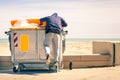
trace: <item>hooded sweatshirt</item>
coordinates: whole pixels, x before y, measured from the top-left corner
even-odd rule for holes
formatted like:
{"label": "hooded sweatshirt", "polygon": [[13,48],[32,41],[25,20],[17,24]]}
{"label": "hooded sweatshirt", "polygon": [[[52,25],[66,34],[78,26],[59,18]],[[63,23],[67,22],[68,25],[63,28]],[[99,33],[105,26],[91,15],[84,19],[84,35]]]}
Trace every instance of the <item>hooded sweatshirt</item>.
{"label": "hooded sweatshirt", "polygon": [[45,29],[46,33],[52,32],[53,33],[60,34],[62,30],[62,27],[66,27],[67,25],[67,24],[64,19],[58,16],[57,13],[55,13],[50,16],[45,17],[40,19],[41,23],[42,22],[46,21],[47,23],[46,28]]}

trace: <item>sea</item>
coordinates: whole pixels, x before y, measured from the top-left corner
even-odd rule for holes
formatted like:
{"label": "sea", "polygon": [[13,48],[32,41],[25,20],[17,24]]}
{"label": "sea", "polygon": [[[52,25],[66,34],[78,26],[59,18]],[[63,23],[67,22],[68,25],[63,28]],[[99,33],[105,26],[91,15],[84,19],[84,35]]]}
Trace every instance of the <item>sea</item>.
{"label": "sea", "polygon": [[[116,42],[120,42],[120,38],[66,38],[66,42],[87,42],[100,41],[107,41]],[[3,38],[1,39],[0,40],[0,44],[3,43],[9,43],[9,40],[7,38]]]}

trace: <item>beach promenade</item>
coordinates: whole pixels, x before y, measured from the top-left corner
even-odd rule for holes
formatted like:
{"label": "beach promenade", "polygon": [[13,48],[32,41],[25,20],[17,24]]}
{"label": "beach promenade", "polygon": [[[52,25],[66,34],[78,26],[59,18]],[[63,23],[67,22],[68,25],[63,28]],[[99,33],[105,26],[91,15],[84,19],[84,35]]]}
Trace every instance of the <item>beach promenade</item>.
{"label": "beach promenade", "polygon": [[[112,67],[113,66],[109,67],[100,67],[84,68],[78,68],[70,70],[68,68],[64,69],[63,68],[60,72],[56,73],[49,71],[45,70],[39,71],[41,70],[34,70],[36,71],[29,70],[16,73],[14,73],[13,74],[12,69],[8,69],[0,70],[0,80],[119,80],[120,78],[119,73],[120,75],[120,66]],[[92,54],[92,43],[90,42],[81,42],[77,43],[73,42],[71,43],[67,43],[66,48],[66,50],[64,54],[66,54],[67,56],[67,54],[71,55],[76,54],[76,55],[83,54]],[[9,45],[10,44],[0,44],[0,56],[10,56]]]}

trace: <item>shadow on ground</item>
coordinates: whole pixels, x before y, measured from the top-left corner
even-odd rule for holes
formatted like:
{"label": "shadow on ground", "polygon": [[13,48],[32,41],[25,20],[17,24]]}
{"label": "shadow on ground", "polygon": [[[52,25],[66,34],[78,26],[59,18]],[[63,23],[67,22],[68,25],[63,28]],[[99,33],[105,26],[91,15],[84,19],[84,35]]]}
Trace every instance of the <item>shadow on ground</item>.
{"label": "shadow on ground", "polygon": [[12,69],[8,69],[10,70],[0,70],[0,74],[22,74],[33,75],[40,74],[53,73],[57,73],[55,71],[51,70],[44,69],[40,70],[27,70],[19,71],[15,73],[14,73]]}

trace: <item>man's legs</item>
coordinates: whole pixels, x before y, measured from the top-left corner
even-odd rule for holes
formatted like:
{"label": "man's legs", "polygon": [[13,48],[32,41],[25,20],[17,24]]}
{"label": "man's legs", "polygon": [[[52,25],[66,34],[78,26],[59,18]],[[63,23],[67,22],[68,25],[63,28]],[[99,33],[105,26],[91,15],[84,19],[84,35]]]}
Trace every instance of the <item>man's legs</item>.
{"label": "man's legs", "polygon": [[[55,62],[58,62],[60,57],[60,39],[61,39],[59,34],[51,33],[47,33],[45,37],[45,44],[44,42],[45,47],[46,57],[47,62],[49,62],[49,57],[51,50],[50,50],[50,46],[51,44],[53,49],[52,50],[53,50]],[[53,41],[53,46],[52,44]]]}
{"label": "man's legs", "polygon": [[50,45],[52,41],[52,33],[48,33],[45,35],[45,39],[44,46],[45,46],[46,58],[47,62],[45,63],[49,64],[50,60],[50,58],[49,60],[51,50],[50,49]]}
{"label": "man's legs", "polygon": [[61,39],[59,34],[54,34],[54,39],[53,40],[54,46],[53,44],[54,50],[53,48],[54,51],[54,53],[55,57],[54,55],[55,61],[56,62],[60,61],[59,60],[60,54],[60,39]]}

